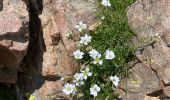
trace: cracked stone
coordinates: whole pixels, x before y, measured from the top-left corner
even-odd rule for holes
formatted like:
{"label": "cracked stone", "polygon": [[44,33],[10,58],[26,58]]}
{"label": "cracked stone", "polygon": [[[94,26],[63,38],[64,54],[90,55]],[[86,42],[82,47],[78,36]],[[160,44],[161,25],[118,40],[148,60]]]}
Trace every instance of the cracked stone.
{"label": "cracked stone", "polygon": [[[139,73],[140,77],[139,79],[142,83],[142,87],[134,87],[137,85],[132,85],[130,89],[129,89],[131,92],[131,88],[137,88],[139,95],[136,95],[128,93],[128,95],[133,95],[126,99],[129,100],[143,100],[145,96],[144,95],[150,92],[154,93],[156,91],[160,90],[165,86],[161,86],[161,81],[163,81],[168,86],[170,81],[169,78],[170,69],[169,71],[170,65],[170,57],[169,52],[170,54],[170,49],[168,46],[170,43],[170,33],[169,35],[170,29],[170,19],[169,15],[170,11],[170,1],[168,0],[138,0],[128,8],[127,11],[128,22],[132,30],[136,33],[137,37],[133,39],[134,43],[134,45],[140,48],[140,49],[136,51],[136,55],[138,58],[142,63],[142,65],[140,64],[135,65],[132,69],[136,69],[134,73],[132,70],[132,72],[135,78],[135,73]],[[157,95],[161,98],[161,93]],[[133,76],[130,77],[133,79]],[[142,69],[139,68],[141,67]],[[149,83],[147,82],[150,81]]]}
{"label": "cracked stone", "polygon": [[[95,7],[91,0],[76,0],[78,1],[72,0],[44,0],[43,3],[44,7],[41,15],[39,15],[39,16],[41,20],[43,29],[44,37],[46,48],[46,50],[43,55],[42,70],[42,76],[44,77],[48,77],[48,79],[56,79],[55,81],[53,80],[46,80],[45,84],[39,89],[32,94],[34,95],[35,93],[37,98],[38,97],[42,96],[47,97],[46,100],[52,100],[50,99],[51,97],[49,96],[55,95],[63,97],[63,93],[57,93],[54,91],[61,91],[63,87],[59,82],[61,80],[57,80],[57,78],[66,77],[70,77],[74,74],[76,69],[77,69],[78,65],[75,60],[73,56],[74,49],[75,51],[76,49],[76,45],[80,36],[80,34],[75,28],[79,21],[83,21],[84,22],[89,26],[95,25],[96,21],[97,22],[94,15]],[[69,38],[65,35],[69,33],[70,32],[74,34],[74,35],[73,39],[67,39]],[[54,87],[56,88],[54,89],[50,89],[49,91],[44,91],[47,90],[48,88],[49,87]],[[59,84],[59,87],[55,87],[55,83],[56,84]],[[92,27],[95,28],[95,26]]]}
{"label": "cracked stone", "polygon": [[16,83],[17,79],[17,75],[18,67],[22,61],[23,57],[26,55],[28,44],[28,36],[29,32],[28,28],[29,16],[26,7],[25,3],[23,1],[19,0],[15,3],[10,1],[11,0],[3,0],[3,3],[1,2],[2,0],[0,2],[0,43],[0,82],[3,83],[7,84]]}

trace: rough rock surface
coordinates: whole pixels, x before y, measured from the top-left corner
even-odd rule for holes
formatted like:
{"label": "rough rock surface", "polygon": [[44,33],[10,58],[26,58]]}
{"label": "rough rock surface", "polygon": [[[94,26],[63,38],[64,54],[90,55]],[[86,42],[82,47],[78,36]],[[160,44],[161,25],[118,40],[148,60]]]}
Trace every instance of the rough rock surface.
{"label": "rough rock surface", "polygon": [[[89,0],[83,1],[85,0],[44,0],[43,3],[44,6],[42,14],[40,16],[42,23],[43,30],[44,34],[44,38],[46,46],[46,52],[44,52],[43,59],[44,57],[42,68],[42,75],[48,79],[42,87],[42,88],[44,88],[34,92],[35,97],[40,97],[41,99],[45,99],[52,100],[52,96],[54,98],[61,98],[67,97],[62,94],[62,89],[64,84],[58,79],[61,77],[65,78],[70,76],[74,74],[75,71],[78,66],[73,57],[73,52],[76,48],[76,38],[77,40],[79,36],[79,32],[75,30],[76,23],[77,25],[79,21],[83,21],[84,22],[89,26],[95,23],[94,16],[93,14],[95,5]],[[70,39],[67,36],[68,32],[69,34],[70,32],[74,34],[74,39]],[[55,87],[50,89],[52,90],[50,91],[44,91],[48,89],[47,87]],[[88,10],[87,8],[88,5]],[[41,94],[43,93],[44,95]]]}
{"label": "rough rock surface", "polygon": [[[35,100],[50,100],[57,99],[70,98],[65,95],[62,92],[64,81],[61,80],[62,77],[67,78],[73,75],[78,66],[73,56],[73,52],[76,48],[77,41],[80,36],[80,34],[75,28],[79,21],[82,21],[88,25],[88,28],[96,23],[96,20],[94,14],[95,9],[95,5],[92,0],[35,0],[31,1],[27,2],[30,14],[30,41],[27,54],[25,58],[23,63],[23,67],[24,73],[20,73],[19,81],[19,85],[21,90],[21,94],[28,93],[35,97]],[[69,39],[67,36],[68,33],[73,33],[73,38]],[[39,9],[43,6],[43,10]],[[44,44],[42,43],[44,39]]]}
{"label": "rough rock surface", "polygon": [[18,2],[13,2],[16,0],[11,1],[9,0],[1,0],[0,3],[0,83],[10,84],[11,83],[16,83],[17,79],[17,73],[20,63],[21,65],[22,60],[26,53],[28,45],[29,34],[29,30],[28,26],[29,18],[25,3],[21,0],[16,1]]}
{"label": "rough rock surface", "polygon": [[170,10],[170,1],[168,0],[137,0],[136,2],[129,7],[127,12],[127,16],[129,20],[129,24],[133,30],[136,34],[136,38],[134,40],[135,46],[137,47],[136,54],[140,62],[133,67],[132,70],[133,73],[127,83],[128,91],[129,91],[127,95],[126,100],[144,100],[145,96],[146,95],[152,97],[157,97],[164,100],[170,97],[170,90],[168,86],[170,85],[170,32],[170,14],[169,16]]}
{"label": "rough rock surface", "polygon": [[[95,20],[94,19],[92,14],[94,11],[94,4],[89,0],[83,1],[85,0],[80,0],[76,1],[72,0],[64,0],[66,1],[60,0],[44,0],[44,9],[42,15],[40,15],[44,32],[44,38],[47,50],[44,54],[43,69],[42,71],[44,76],[48,75],[50,73],[52,74],[50,75],[64,77],[68,75],[72,75],[74,72],[76,68],[76,64],[72,56],[72,52],[76,49],[76,41],[73,39],[69,39],[65,36],[69,33],[73,33],[74,37],[78,37],[78,33],[75,29],[76,23],[77,25],[79,21],[82,21],[89,25],[89,26],[93,24]],[[87,8],[88,5],[88,10]]]}

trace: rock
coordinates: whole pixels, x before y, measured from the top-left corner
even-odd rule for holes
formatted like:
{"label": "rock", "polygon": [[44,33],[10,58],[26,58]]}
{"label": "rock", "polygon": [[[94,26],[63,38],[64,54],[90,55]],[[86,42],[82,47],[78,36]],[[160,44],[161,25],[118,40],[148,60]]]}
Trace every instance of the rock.
{"label": "rock", "polygon": [[[170,54],[169,56],[170,50],[169,46],[170,42],[170,33],[169,35],[170,29],[170,15],[169,17],[170,7],[169,9],[170,1],[168,0],[138,0],[128,8],[127,13],[128,21],[131,28],[136,34],[136,38],[133,39],[134,43],[134,44],[137,48],[136,53],[136,55],[141,62],[144,69],[147,67],[147,70],[139,69],[131,73],[143,73],[138,75],[146,76],[144,77],[140,77],[140,81],[146,81],[141,85],[144,87],[139,87],[138,89],[140,94],[141,92],[143,96],[149,92],[152,92],[160,90],[164,87],[165,84],[168,85],[170,81],[169,75],[170,71]],[[136,64],[133,69],[135,69],[141,66],[140,64]],[[130,99],[133,100],[142,100],[141,96],[140,98]],[[152,89],[148,88],[148,86],[150,87],[151,85]],[[151,79],[150,83],[147,82]],[[163,80],[163,86],[161,83]],[[158,95],[159,96],[162,94]]]}
{"label": "rock", "polygon": [[[42,23],[44,34],[44,38],[47,50],[46,51],[43,56],[44,61],[43,62],[43,68],[42,73],[43,71],[43,76],[49,76],[49,72],[52,76],[57,76],[64,77],[68,76],[73,75],[76,69],[77,64],[72,56],[73,56],[73,52],[76,48],[76,41],[77,41],[79,37],[79,33],[75,28],[76,24],[80,21],[86,22],[85,23],[89,26],[96,24],[95,17],[90,15],[95,11],[94,8],[95,6],[90,0],[86,1],[80,0],[76,1],[66,0],[65,1],[59,0],[45,0],[43,1],[44,5],[43,11],[40,16]],[[67,39],[69,38],[65,35],[71,32],[71,33],[75,34],[74,35],[73,39]],[[87,8],[86,6],[88,6],[88,10]]]}
{"label": "rock", "polygon": [[[50,100],[62,98],[69,99],[69,97],[63,94],[62,91],[64,83],[60,78],[70,77],[74,74],[76,69],[78,68],[78,64],[73,57],[73,53],[76,49],[76,45],[79,40],[80,34],[75,28],[76,25],[81,21],[82,21],[88,25],[88,29],[93,30],[99,23],[94,16],[95,6],[92,0],[29,0],[4,0],[0,0],[0,63],[0,82],[8,84],[11,83],[15,84],[17,80],[17,94],[18,100],[25,98],[27,98],[27,95],[32,94],[35,98],[35,100]],[[73,33],[73,37],[68,39],[67,35],[69,33]],[[18,72],[18,77],[16,76]]]}
{"label": "rock", "polygon": [[[43,54],[43,58],[42,65],[39,69],[40,73],[38,74],[44,79],[45,83],[41,83],[38,88],[34,88],[37,90],[32,92],[33,88],[30,93],[35,96],[35,100],[52,100],[52,98],[70,98],[62,93],[62,91],[64,82],[60,80],[62,76],[63,78],[72,77],[78,67],[78,65],[75,60],[73,56],[73,53],[76,49],[76,45],[80,36],[80,34],[75,28],[79,21],[83,21],[84,22],[89,26],[95,25],[97,21],[94,15],[91,15],[94,13],[95,9],[94,10],[95,6],[90,0],[76,0],[78,1],[70,0],[43,0],[43,5],[44,7],[42,12],[39,16],[41,20],[43,32],[44,42],[45,42],[46,50]],[[69,33],[73,33],[73,38],[68,38],[66,35]]]}
{"label": "rock", "polygon": [[63,86],[63,82],[61,81],[45,81],[45,82],[42,87],[38,90],[37,90],[32,94],[35,98],[35,100],[48,100],[61,99],[68,100],[69,97],[65,95],[64,95],[62,91],[63,87],[62,84]]}
{"label": "rock", "polygon": [[4,10],[3,9],[3,1],[1,0],[0,3],[0,11]]}
{"label": "rock", "polygon": [[11,84],[15,84],[17,80],[17,69],[11,68],[1,68],[0,73],[0,82],[7,85]]}
{"label": "rock", "polygon": [[161,89],[160,88],[159,78],[156,75],[154,71],[150,70],[150,68],[145,65],[141,63],[139,63],[135,65],[131,70],[131,72],[132,72],[127,80],[125,79],[121,80],[120,86],[123,90],[127,90],[127,96],[123,95],[124,94],[123,91],[120,92],[122,96],[126,100],[144,100],[145,95],[150,92],[157,90]]}
{"label": "rock", "polygon": [[163,93],[168,97],[170,97],[170,86],[167,86],[163,88]]}
{"label": "rock", "polygon": [[170,68],[166,68],[164,71],[164,75],[163,78],[166,84],[167,82],[169,85],[170,79],[169,75],[170,77]]}
{"label": "rock", "polygon": [[29,18],[25,3],[20,0],[13,2],[16,0],[3,0],[3,4],[1,1],[0,4],[0,45],[0,83],[10,84],[11,83],[16,83],[17,77],[17,72],[19,67],[18,67],[22,61],[27,51],[29,35],[29,30],[28,26]]}
{"label": "rock", "polygon": [[[73,75],[73,74],[75,71],[77,65],[73,57],[69,55],[65,49],[64,45],[60,42],[55,48],[52,48],[54,52],[53,53],[53,57],[55,56],[57,58],[55,58],[51,59],[51,65],[47,66],[44,66],[42,72],[43,70],[43,75],[46,76],[55,76],[64,77],[68,76]],[[50,66],[53,65],[55,66]],[[54,55],[54,54],[55,52],[55,55]]]}
{"label": "rock", "polygon": [[152,97],[145,95],[145,96],[144,100],[161,100],[157,97]]}

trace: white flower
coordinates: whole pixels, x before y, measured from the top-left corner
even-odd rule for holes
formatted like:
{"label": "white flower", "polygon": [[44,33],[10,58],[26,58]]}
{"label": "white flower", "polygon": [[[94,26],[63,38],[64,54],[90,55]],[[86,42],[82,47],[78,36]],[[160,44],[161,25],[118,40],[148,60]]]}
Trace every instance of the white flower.
{"label": "white flower", "polygon": [[80,32],[88,27],[86,26],[88,25],[84,24],[81,20],[76,26],[75,28],[78,29],[79,33]]}
{"label": "white flower", "polygon": [[103,61],[99,59],[95,58],[97,59],[94,61],[93,60],[93,64],[98,64],[102,65],[103,63]]}
{"label": "white flower", "polygon": [[156,33],[155,36],[159,36],[159,33]]}
{"label": "white flower", "polygon": [[105,16],[102,16],[101,19],[104,20],[105,18]]}
{"label": "white flower", "polygon": [[89,52],[90,56],[94,59],[96,59],[96,58],[99,54],[99,52],[94,49]]}
{"label": "white flower", "polygon": [[104,61],[100,60],[101,54],[97,51],[94,49],[89,52],[90,56],[94,59],[93,64],[98,64],[102,65],[104,63],[102,62]]}
{"label": "white flower", "polygon": [[68,32],[67,34],[66,32],[66,37],[68,38],[74,35],[73,34],[72,32]]}
{"label": "white flower", "polygon": [[110,76],[110,80],[112,81],[115,86],[118,86],[120,79],[116,76],[112,77],[114,76]]}
{"label": "white flower", "polygon": [[73,82],[77,85],[75,86],[80,86],[84,84],[84,81],[82,80],[74,80]]}
{"label": "white flower", "polygon": [[108,49],[107,51],[106,49],[106,54],[105,58],[110,60],[115,58],[115,56],[114,52]]}
{"label": "white flower", "polygon": [[79,50],[76,50],[73,54],[76,59],[82,59],[84,54],[84,53]]}
{"label": "white flower", "polygon": [[90,94],[94,96],[95,98],[97,95],[97,93],[101,90],[100,87],[97,87],[99,86],[95,84],[94,86],[90,88]]}
{"label": "white flower", "polygon": [[95,64],[98,64],[102,65],[104,63],[102,62],[104,61],[100,60],[101,54],[99,54],[94,58],[96,59],[92,62]]}
{"label": "white flower", "polygon": [[83,79],[85,79],[86,80],[88,76],[92,76],[92,74],[93,73],[89,72],[89,68],[87,68],[83,71],[81,71],[83,74]]}
{"label": "white flower", "polygon": [[157,34],[156,32],[155,37],[161,38],[161,37],[158,32]]}
{"label": "white flower", "polygon": [[78,80],[83,80],[83,73],[76,73],[74,76],[75,79]]}
{"label": "white flower", "polygon": [[110,8],[111,4],[109,0],[102,0],[101,4],[105,6],[109,6]]}
{"label": "white flower", "polygon": [[64,78],[65,77],[61,77],[60,81],[61,79],[63,82]]}
{"label": "white flower", "polygon": [[84,37],[81,37],[80,43],[87,45],[90,41],[91,43],[91,39],[92,37],[87,35],[86,33]]}
{"label": "white flower", "polygon": [[67,83],[67,84],[64,85],[64,87],[63,92],[68,95],[72,94],[73,93],[74,94],[76,90],[76,89],[75,85]]}
{"label": "white flower", "polygon": [[73,81],[76,85],[77,86],[83,85],[84,84],[83,79],[83,73],[76,73],[74,76],[75,80]]}
{"label": "white flower", "polygon": [[84,84],[84,81],[82,80],[74,80],[73,82],[77,85],[75,86],[80,86]]}

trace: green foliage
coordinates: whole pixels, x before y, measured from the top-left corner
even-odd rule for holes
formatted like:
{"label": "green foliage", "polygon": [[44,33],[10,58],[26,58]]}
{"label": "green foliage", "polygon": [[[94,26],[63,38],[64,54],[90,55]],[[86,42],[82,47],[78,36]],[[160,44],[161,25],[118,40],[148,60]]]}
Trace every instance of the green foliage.
{"label": "green foliage", "polygon": [[[134,50],[133,46],[131,44],[132,41],[131,40],[134,35],[135,35],[131,30],[129,27],[128,22],[126,15],[126,10],[128,6],[129,5],[135,1],[133,0],[110,0],[112,7],[105,7],[102,5],[98,5],[98,10],[97,14],[100,19],[102,20],[102,24],[98,27],[96,29],[94,32],[91,32],[92,40],[92,41],[90,44],[92,47],[104,54],[105,50],[109,48],[115,52],[116,57],[113,62],[107,62],[107,61],[103,64],[104,66],[102,67],[106,68],[108,67],[105,72],[109,72],[109,70],[115,71],[114,72],[113,74],[116,74],[124,69],[128,62],[133,60],[134,58],[133,52]],[[103,20],[101,19],[104,15],[105,19]],[[110,66],[114,66],[113,65],[115,66],[113,67]],[[111,70],[110,68],[110,67],[112,68]],[[112,73],[107,73],[110,74]]]}
{"label": "green foliage", "polygon": [[[97,4],[97,9],[98,9],[96,13],[97,17],[101,20],[101,24],[93,31],[90,31],[89,34],[92,38],[92,41],[86,46],[81,46],[79,49],[85,53],[84,57],[83,55],[83,59],[79,60],[81,64],[85,66],[89,66],[90,70],[93,74],[92,76],[88,77],[88,79],[84,81],[86,83],[85,84],[78,88],[79,93],[83,93],[84,94],[82,98],[84,100],[90,100],[94,99],[99,100],[113,100],[115,99],[120,95],[114,91],[117,89],[109,79],[110,76],[114,76],[117,75],[122,78],[124,78],[128,76],[128,71],[131,66],[129,63],[134,61],[135,60],[134,51],[134,47],[130,44],[132,44],[132,38],[135,34],[133,33],[129,27],[128,22],[126,15],[126,10],[128,6],[134,2],[134,0],[110,0],[110,2],[112,6],[110,7],[106,7],[104,6],[100,3],[101,1]],[[99,65],[91,63],[93,61],[91,57],[90,57],[88,53],[90,48],[93,48],[100,52],[102,55],[101,59],[103,60],[103,64]],[[98,94],[98,96],[94,98],[90,93],[90,88],[95,84],[97,84],[101,89],[101,90]],[[106,60],[105,57],[105,53],[107,49],[112,50],[115,54],[116,57],[112,60]]]}

